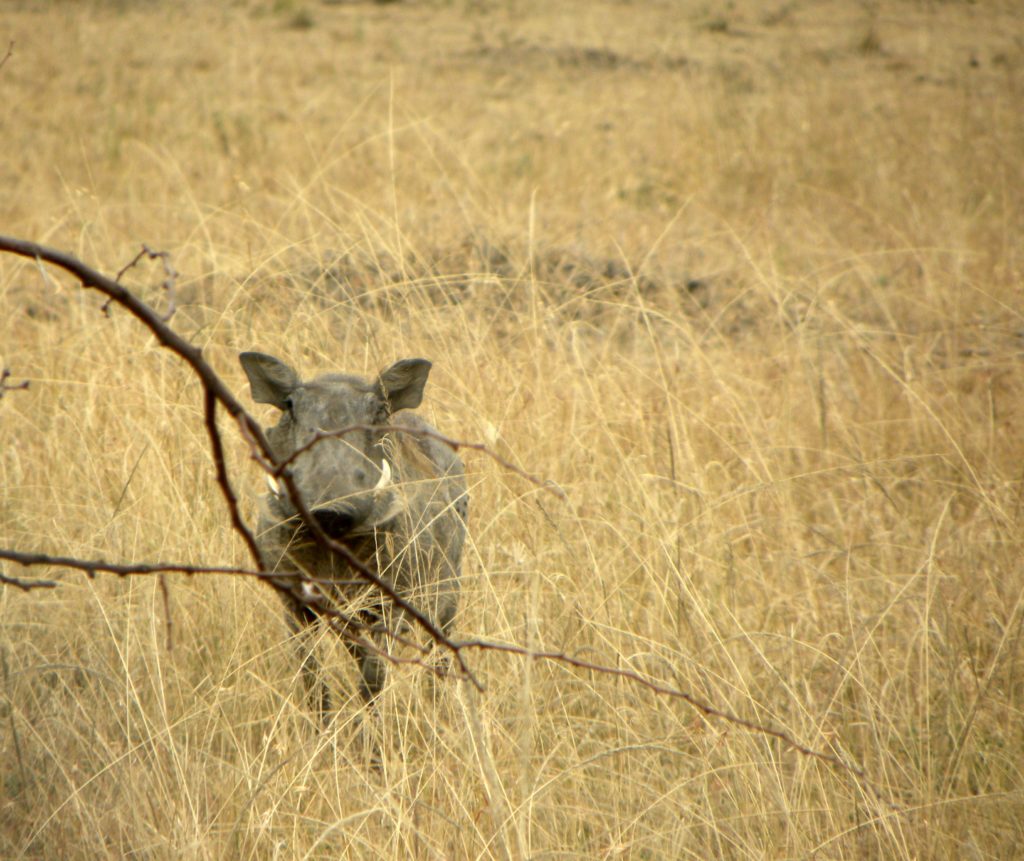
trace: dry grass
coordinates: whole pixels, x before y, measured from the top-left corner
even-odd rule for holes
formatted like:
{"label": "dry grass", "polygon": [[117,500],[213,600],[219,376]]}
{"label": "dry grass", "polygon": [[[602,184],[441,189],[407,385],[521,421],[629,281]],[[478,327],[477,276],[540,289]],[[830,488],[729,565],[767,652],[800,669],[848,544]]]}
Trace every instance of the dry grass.
{"label": "dry grass", "polygon": [[[5,2],[0,39],[16,46],[0,75],[0,223],[4,231],[68,249],[114,273],[145,243],[171,252],[182,277],[176,322],[240,393],[239,349],[275,351],[307,370],[373,371],[406,354],[436,361],[425,410],[447,434],[477,440],[567,490],[567,504],[468,452],[474,510],[459,631],[631,668],[863,766],[894,811],[849,775],[619,679],[489,653],[472,657],[486,692],[397,668],[374,724],[386,751],[378,772],[353,742],[354,701],[327,734],[310,725],[276,597],[242,578],[170,578],[171,647],[158,582],[7,569],[65,581],[52,593],[0,591],[0,856],[7,858],[1009,858],[1024,842],[1021,514],[1021,298],[1024,222],[1024,27],[1015,3],[956,3],[412,2],[404,4],[69,2]],[[32,387],[0,399],[0,546],[127,561],[246,562],[213,482],[196,382],[135,323],[64,280],[11,257],[0,259],[0,361]],[[232,435],[233,476],[254,495],[260,478]],[[162,302],[156,268],[126,276],[143,297]],[[331,661],[337,691],[352,691],[352,667],[339,649]]]}

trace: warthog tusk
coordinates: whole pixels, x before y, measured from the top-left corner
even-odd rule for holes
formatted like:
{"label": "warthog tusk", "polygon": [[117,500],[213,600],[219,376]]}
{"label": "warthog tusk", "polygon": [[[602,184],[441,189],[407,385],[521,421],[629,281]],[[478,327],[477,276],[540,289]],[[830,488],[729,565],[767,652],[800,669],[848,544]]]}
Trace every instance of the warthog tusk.
{"label": "warthog tusk", "polygon": [[376,491],[382,490],[390,484],[391,480],[391,468],[388,461],[384,460],[382,465],[380,478],[374,489]]}
{"label": "warthog tusk", "polygon": [[275,477],[268,474],[266,477],[266,482],[271,493],[276,496],[280,497],[283,493],[279,483]]}

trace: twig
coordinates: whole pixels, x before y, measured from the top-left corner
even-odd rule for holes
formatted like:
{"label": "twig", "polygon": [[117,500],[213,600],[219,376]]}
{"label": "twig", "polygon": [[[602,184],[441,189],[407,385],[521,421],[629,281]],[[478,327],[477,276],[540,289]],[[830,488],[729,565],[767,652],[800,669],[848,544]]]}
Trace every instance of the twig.
{"label": "twig", "polygon": [[[115,283],[120,283],[122,276],[129,270],[136,266],[143,257],[150,259],[160,259],[164,268],[165,278],[161,285],[168,297],[168,309],[162,319],[165,322],[169,321],[176,311],[175,292],[175,287],[178,274],[171,264],[169,252],[163,251],[154,251],[144,244],[141,249],[131,261],[119,270],[114,279]],[[109,315],[109,306],[113,299],[108,299],[102,307],[104,313]]]}
{"label": "twig", "polygon": [[98,573],[108,573],[120,576],[147,575],[163,573],[178,573],[188,575],[236,575],[268,580],[302,583],[328,587],[349,587],[366,584],[364,579],[341,580],[330,578],[319,578],[298,572],[272,572],[236,567],[194,565],[170,562],[128,564],[112,563],[102,560],[85,560],[74,557],[58,556],[40,553],[30,553],[0,548],[0,558],[26,566],[48,566],[69,568],[82,571],[93,577]]}
{"label": "twig", "polygon": [[455,451],[466,449],[480,451],[504,468],[524,478],[535,485],[552,493],[563,501],[567,499],[566,493],[552,481],[540,479],[493,452],[485,444],[451,438],[431,429],[409,427],[397,425],[380,425],[354,424],[331,432],[317,431],[309,442],[300,447],[270,470],[271,475],[279,477],[287,467],[301,455],[323,440],[340,437],[352,432],[358,431],[387,433],[392,432],[403,433],[414,437],[435,439]]}
{"label": "twig", "polygon": [[91,578],[100,572],[115,574],[119,576],[146,575],[161,573],[182,573],[187,575],[204,574],[232,574],[256,577],[277,578],[292,576],[298,578],[302,575],[270,574],[255,570],[233,567],[200,566],[176,563],[124,564],[111,563],[101,560],[84,560],[79,558],[15,551],[5,548],[0,548],[0,558],[26,566],[42,565],[68,568],[83,571]]}
{"label": "twig", "polygon": [[13,49],[15,44],[14,40],[10,40],[9,44],[6,52],[2,59],[0,59],[0,70],[6,64],[13,54]]}
{"label": "twig", "polygon": [[559,663],[605,675],[615,676],[627,679],[648,689],[657,694],[684,701],[708,717],[718,718],[752,732],[777,739],[799,754],[822,761],[832,767],[851,774],[881,802],[893,810],[903,810],[890,800],[871,782],[863,769],[846,762],[837,755],[816,749],[801,743],[784,731],[746,719],[712,705],[685,691],[654,682],[636,671],[595,663],[560,652],[531,650],[520,646],[483,640],[470,640],[455,643],[457,650],[470,649],[508,653],[535,660],[543,660]]}
{"label": "twig", "polygon": [[[314,577],[298,572],[272,572],[230,567],[189,565],[180,563],[153,563],[123,564],[38,553],[27,553],[0,547],[0,557],[27,567],[38,566],[64,567],[83,572],[92,579],[99,573],[110,573],[121,577],[159,575],[166,573],[179,573],[187,575],[234,575],[250,577],[264,581],[291,600],[308,605],[326,620],[338,634],[349,639],[358,639],[358,635],[352,633],[352,629],[386,636],[401,644],[426,653],[426,648],[382,624],[370,624],[344,613],[329,603],[327,598],[312,591],[310,587],[340,588],[367,585],[365,579],[341,580]],[[0,581],[28,591],[35,588],[55,588],[62,585],[57,581],[21,580],[0,573]],[[394,663],[407,662],[395,658],[367,641],[359,640],[361,644],[376,650]]]}
{"label": "twig", "polygon": [[20,589],[26,592],[29,592],[34,589],[45,589],[56,588],[60,585],[57,581],[41,580],[24,580],[6,575],[0,570],[0,583],[10,585]]}
{"label": "twig", "polygon": [[29,381],[26,380],[16,384],[11,384],[6,381],[11,375],[11,371],[7,368],[3,368],[0,372],[0,398],[2,398],[6,392],[17,390],[25,390],[29,388]]}
{"label": "twig", "polygon": [[253,558],[262,571],[266,568],[261,552],[254,536],[242,519],[238,506],[238,500],[228,476],[222,443],[216,421],[216,411],[217,401],[212,389],[204,388],[204,412],[205,424],[210,442],[217,480],[228,507],[232,525],[235,530],[244,540]]}

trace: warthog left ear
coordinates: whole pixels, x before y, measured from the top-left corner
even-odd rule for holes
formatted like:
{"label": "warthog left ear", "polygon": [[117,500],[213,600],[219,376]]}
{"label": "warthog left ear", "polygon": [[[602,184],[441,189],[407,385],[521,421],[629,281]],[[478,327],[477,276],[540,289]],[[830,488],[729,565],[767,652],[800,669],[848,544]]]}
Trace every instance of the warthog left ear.
{"label": "warthog left ear", "polygon": [[300,383],[299,377],[291,367],[282,361],[270,355],[257,352],[244,352],[239,355],[239,360],[249,379],[253,400],[258,403],[268,403],[282,410],[286,409],[288,396]]}
{"label": "warthog left ear", "polygon": [[421,403],[424,389],[432,364],[424,359],[403,359],[394,364],[380,374],[376,383],[377,394],[387,405],[390,413],[403,409],[414,409]]}

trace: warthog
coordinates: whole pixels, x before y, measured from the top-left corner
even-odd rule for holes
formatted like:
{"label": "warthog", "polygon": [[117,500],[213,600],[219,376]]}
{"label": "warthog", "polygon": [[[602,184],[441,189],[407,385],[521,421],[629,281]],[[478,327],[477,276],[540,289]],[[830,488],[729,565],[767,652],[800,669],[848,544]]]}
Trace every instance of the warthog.
{"label": "warthog", "polygon": [[[256,402],[270,404],[282,411],[279,421],[266,435],[278,463],[295,456],[288,468],[305,503],[326,534],[349,549],[356,558],[429,616],[443,632],[449,631],[456,609],[461,558],[466,534],[468,499],[463,463],[450,447],[425,434],[434,431],[423,419],[406,411],[419,406],[432,363],[423,359],[406,359],[393,364],[372,381],[331,373],[304,383],[290,366],[273,356],[245,351],[239,355]],[[265,498],[259,531],[260,549],[270,570],[307,573],[310,577],[334,582],[318,586],[339,608],[358,607],[358,619],[369,625],[396,630],[403,627],[403,612],[393,612],[381,595],[366,603],[367,586],[349,564],[315,542],[281,484],[270,479],[271,491]],[[346,645],[360,665],[362,697],[370,703],[380,691],[385,680],[385,660],[378,651],[346,638]],[[304,645],[303,669],[309,690],[324,720],[329,719],[330,699],[310,643]],[[304,632],[316,617],[308,606],[290,602],[292,627]],[[408,429],[412,433],[378,430],[383,425]],[[316,439],[318,434],[347,430],[341,436]]]}

